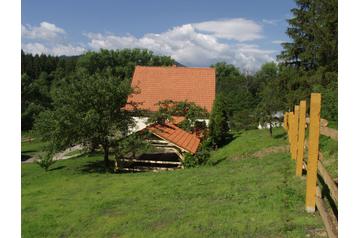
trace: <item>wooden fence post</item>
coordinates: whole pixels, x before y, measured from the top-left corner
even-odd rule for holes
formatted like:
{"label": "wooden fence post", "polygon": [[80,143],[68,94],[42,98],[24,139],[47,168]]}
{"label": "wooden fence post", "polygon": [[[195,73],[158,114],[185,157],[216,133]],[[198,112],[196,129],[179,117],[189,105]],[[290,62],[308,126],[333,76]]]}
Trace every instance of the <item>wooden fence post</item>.
{"label": "wooden fence post", "polygon": [[307,174],[306,193],[306,212],[315,212],[315,198],[316,194],[317,174],[318,158],[320,127],[320,121],[321,99],[321,93],[312,93],[310,103],[310,124],[309,128],[308,155]]}
{"label": "wooden fence post", "polygon": [[293,150],[292,145],[293,147],[292,143],[292,139],[293,125],[292,127],[293,123],[293,112],[289,112],[288,115],[288,136],[290,147],[290,149],[291,155]]}
{"label": "wooden fence post", "polygon": [[286,132],[288,129],[288,114],[289,113],[285,112],[284,117],[284,125],[283,126]]}
{"label": "wooden fence post", "polygon": [[299,106],[297,105],[295,106],[292,128],[292,136],[291,140],[292,146],[291,156],[293,160],[296,160],[297,156],[297,152],[298,134],[298,129],[299,111]]}
{"label": "wooden fence post", "polygon": [[299,118],[298,137],[298,146],[297,151],[296,170],[296,175],[298,176],[302,176],[302,167],[303,163],[304,147],[305,132],[306,114],[306,102],[307,101],[303,100],[301,101],[300,102]]}

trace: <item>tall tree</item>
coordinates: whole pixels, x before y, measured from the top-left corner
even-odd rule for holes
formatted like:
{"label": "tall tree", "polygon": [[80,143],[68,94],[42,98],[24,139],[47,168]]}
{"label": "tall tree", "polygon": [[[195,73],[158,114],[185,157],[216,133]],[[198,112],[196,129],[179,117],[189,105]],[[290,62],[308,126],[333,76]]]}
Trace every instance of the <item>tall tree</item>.
{"label": "tall tree", "polygon": [[280,85],[280,81],[278,77],[278,69],[275,63],[267,63],[262,66],[260,71],[257,72],[257,77],[261,79],[262,84],[260,94],[260,102],[257,107],[257,111],[260,122],[264,124],[269,123],[269,132],[272,137],[272,129],[274,125],[275,120],[275,116],[277,112],[284,110],[283,96],[281,93],[282,91]]}
{"label": "tall tree", "polygon": [[214,147],[219,147],[226,143],[230,136],[229,131],[228,118],[227,113],[225,109],[223,98],[221,94],[220,94],[216,96],[216,97],[210,119],[209,128],[209,139]]}
{"label": "tall tree", "polygon": [[302,67],[307,70],[316,69],[320,66],[326,66],[328,71],[333,71],[337,72],[338,68],[338,0],[296,0],[296,7],[291,10],[293,17],[288,20],[289,26],[286,33],[292,40],[292,42],[283,43],[284,51],[277,57],[286,64],[298,67]]}

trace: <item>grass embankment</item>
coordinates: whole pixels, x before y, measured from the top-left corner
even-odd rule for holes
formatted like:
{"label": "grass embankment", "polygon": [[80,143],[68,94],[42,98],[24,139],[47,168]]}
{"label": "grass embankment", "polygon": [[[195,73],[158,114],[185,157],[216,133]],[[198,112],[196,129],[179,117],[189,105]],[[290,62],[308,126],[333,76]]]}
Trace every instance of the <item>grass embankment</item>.
{"label": "grass embankment", "polygon": [[338,178],[338,142],[326,136],[321,135],[320,138],[320,151],[322,152],[323,156],[324,159],[322,161],[323,165],[333,178]]}
{"label": "grass embankment", "polygon": [[[284,144],[283,130],[275,130],[275,138],[270,138],[267,132],[254,130],[243,133],[228,145],[212,154],[212,159],[217,162],[216,166],[212,166],[157,173],[133,173],[121,174],[101,173],[98,166],[102,164],[102,155],[85,155],[72,159],[57,162],[51,171],[46,173],[35,164],[22,164],[22,237],[28,237],[304,237],[322,233],[323,225],[318,214],[307,214],[304,209],[305,182],[294,175],[294,164],[287,153],[273,154],[260,158],[250,158],[249,154],[264,147]],[[238,160],[231,160],[238,155],[242,157]]]}
{"label": "grass embankment", "polygon": [[26,132],[22,131],[21,134],[21,157],[22,161],[24,161],[32,157],[36,156],[43,150],[46,145],[46,143],[40,141],[33,137],[30,132]]}

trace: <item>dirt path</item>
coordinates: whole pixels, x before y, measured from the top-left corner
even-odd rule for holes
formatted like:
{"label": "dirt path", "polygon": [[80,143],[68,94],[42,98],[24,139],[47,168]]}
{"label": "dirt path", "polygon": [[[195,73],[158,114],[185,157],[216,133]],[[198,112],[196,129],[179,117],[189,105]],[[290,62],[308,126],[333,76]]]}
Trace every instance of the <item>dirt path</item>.
{"label": "dirt path", "polygon": [[276,146],[268,147],[254,153],[252,156],[256,158],[260,158],[265,156],[269,154],[278,153],[282,153],[289,152],[289,145],[283,145],[281,146]]}
{"label": "dirt path", "polygon": [[[65,155],[73,151],[80,150],[84,148],[82,145],[76,145],[74,146],[69,148],[65,150],[54,155],[53,159],[56,160],[62,160],[69,159],[78,155],[79,154],[69,155],[71,156],[67,156]],[[36,162],[37,158],[38,157],[32,157],[25,161],[22,161],[22,163],[32,163]]]}

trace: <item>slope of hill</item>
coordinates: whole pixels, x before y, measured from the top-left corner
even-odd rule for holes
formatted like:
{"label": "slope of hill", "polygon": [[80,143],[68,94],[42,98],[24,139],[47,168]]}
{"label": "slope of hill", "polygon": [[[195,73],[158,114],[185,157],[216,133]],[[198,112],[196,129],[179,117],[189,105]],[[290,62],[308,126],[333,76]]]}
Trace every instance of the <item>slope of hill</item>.
{"label": "slope of hill", "polygon": [[318,214],[308,214],[304,210],[305,183],[294,175],[294,164],[285,152],[268,154],[258,157],[252,156],[257,152],[267,147],[282,146],[286,141],[284,133],[280,128],[274,132],[274,137],[270,138],[268,132],[256,130],[244,132],[228,145],[212,154],[212,165],[169,172],[153,173],[136,173],[118,174],[104,173],[99,169],[102,162],[102,155],[86,155],[56,163],[50,171],[46,173],[35,164],[22,164],[22,237],[240,237],[325,237],[324,227]]}

